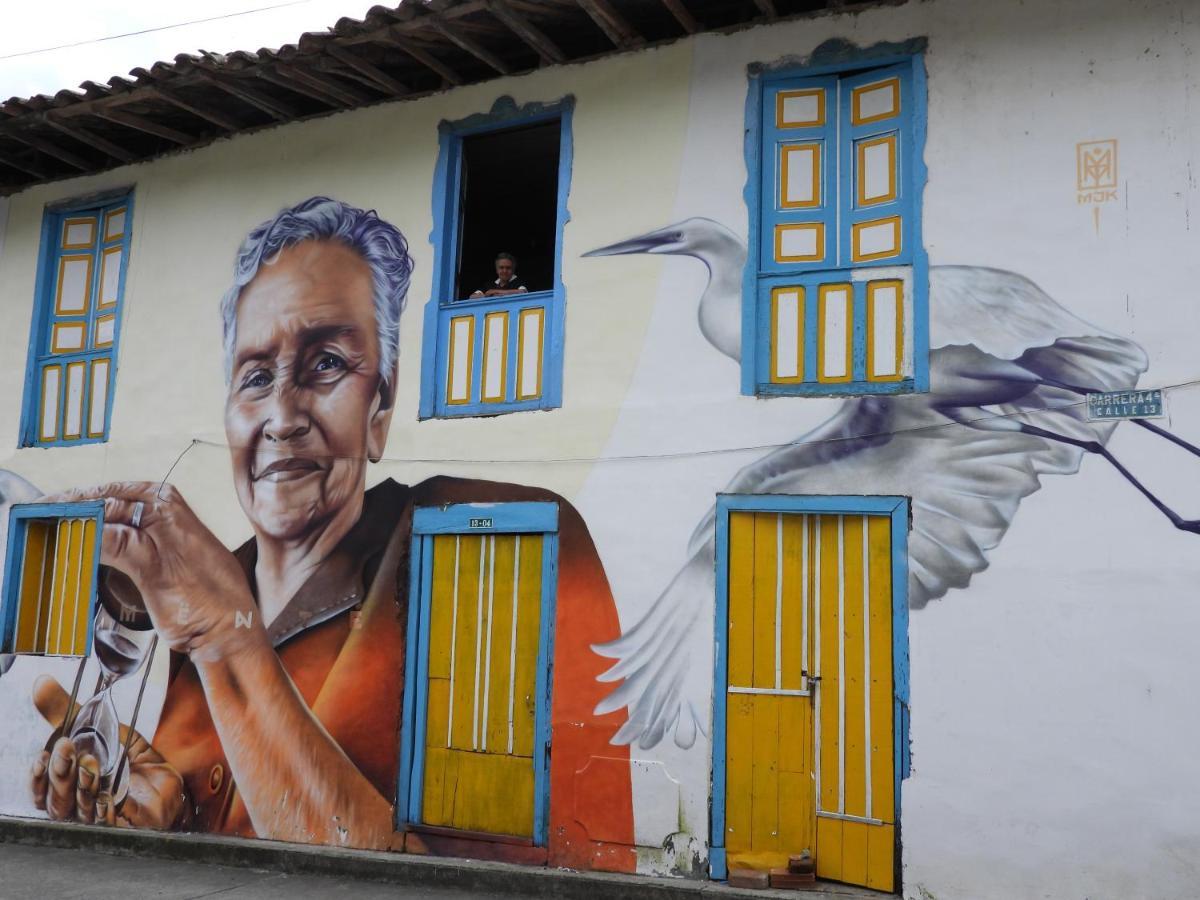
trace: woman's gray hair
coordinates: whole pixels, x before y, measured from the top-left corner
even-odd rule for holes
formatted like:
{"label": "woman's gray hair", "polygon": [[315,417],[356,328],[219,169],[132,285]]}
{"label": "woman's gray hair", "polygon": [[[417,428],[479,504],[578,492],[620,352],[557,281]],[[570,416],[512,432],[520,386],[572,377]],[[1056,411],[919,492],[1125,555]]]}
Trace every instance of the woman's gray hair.
{"label": "woman's gray hair", "polygon": [[236,332],[237,305],[242,290],[257,274],[262,264],[270,265],[282,250],[307,240],[326,240],[341,243],[361,256],[371,270],[375,316],[379,342],[380,371],[385,382],[390,382],[397,359],[400,317],[405,305],[413,264],[404,236],[395,226],[379,218],[374,210],[364,210],[326,197],[315,196],[280,211],[276,216],[253,229],[247,236],[238,251],[233,284],[221,301],[226,380],[231,380]]}

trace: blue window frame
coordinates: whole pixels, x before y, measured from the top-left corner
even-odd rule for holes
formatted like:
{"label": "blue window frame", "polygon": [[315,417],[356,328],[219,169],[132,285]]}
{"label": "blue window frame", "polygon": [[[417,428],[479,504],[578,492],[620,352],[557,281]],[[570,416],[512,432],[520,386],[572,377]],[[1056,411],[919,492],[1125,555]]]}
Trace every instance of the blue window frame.
{"label": "blue window frame", "polygon": [[0,652],[7,653],[81,657],[90,653],[97,592],[97,580],[103,505],[99,500],[65,504],[21,504],[11,508],[0,607]]}
{"label": "blue window frame", "polygon": [[[550,104],[531,104],[518,108],[508,97],[498,101],[492,112],[440,125],[440,152],[435,173],[433,202],[435,257],[432,297],[426,305],[423,324],[422,383],[419,413],[421,418],[491,415],[525,410],[550,409],[561,406],[565,303],[561,261],[563,228],[570,217],[567,208],[572,162],[572,97]],[[560,123],[553,288],[497,298],[455,299],[456,277],[460,250],[463,190],[463,140],[485,133],[550,122]]]}
{"label": "blue window frame", "polygon": [[718,495],[716,507],[716,588],[714,628],[716,633],[713,691],[714,702],[711,771],[711,802],[709,863],[711,879],[724,880],[727,876],[726,837],[726,759],[728,666],[729,572],[730,514],[735,511],[844,516],[855,515],[888,516],[890,521],[893,737],[894,821],[900,822],[901,782],[910,775],[909,721],[908,570],[909,498],[892,496]]}
{"label": "blue window frame", "polygon": [[124,290],[130,245],[133,206],[131,193],[119,197],[45,211],[43,225],[21,428],[21,446],[50,446],[107,441],[116,375]]}
{"label": "blue window frame", "polygon": [[921,194],[925,180],[922,157],[925,129],[925,87],[920,54],[832,66],[769,72],[751,78],[746,117],[747,202],[750,213],[750,245],[743,285],[742,393],[815,395],[928,391],[928,265],[921,237]]}
{"label": "blue window frame", "polygon": [[[414,512],[410,564],[409,605],[406,646],[413,649],[406,657],[396,820],[397,827],[422,823],[427,718],[429,710],[430,634],[433,595],[434,539],[440,535],[476,536],[531,535],[541,538],[540,600],[534,697],[532,845],[545,846],[548,840],[551,683],[558,549],[558,504],[550,502],[456,503],[441,507],[419,507]],[[483,584],[497,573],[487,576],[480,561],[477,614],[481,616],[485,595]],[[490,590],[487,594],[488,621],[492,614]],[[494,543],[489,557],[495,565]],[[456,544],[454,566],[458,565]]]}

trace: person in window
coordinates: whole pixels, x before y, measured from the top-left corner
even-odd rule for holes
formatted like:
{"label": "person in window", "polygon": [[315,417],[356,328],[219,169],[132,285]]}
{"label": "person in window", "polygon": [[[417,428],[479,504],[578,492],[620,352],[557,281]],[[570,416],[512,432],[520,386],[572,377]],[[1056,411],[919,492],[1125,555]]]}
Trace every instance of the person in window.
{"label": "person in window", "polygon": [[527,289],[516,274],[517,259],[510,254],[501,251],[495,259],[495,266],[497,277],[491,286],[475,291],[469,296],[473,299],[484,297],[495,297],[527,292]]}
{"label": "person in window", "polygon": [[[396,395],[398,333],[412,265],[402,233],[370,212],[318,196],[283,211],[248,234],[238,254],[235,283],[222,302],[227,397],[225,423],[237,496],[255,535],[234,553],[226,549],[175,489],[155,483],[119,483],[61,493],[59,501],[104,499],[103,563],[127,573],[137,585],[161,640],[172,649],[170,679],[155,738],[131,735],[129,793],[119,810],[97,787],[96,762],[61,737],[33,763],[33,801],[52,818],[381,849],[393,846],[406,651],[413,510],[459,502],[551,501],[560,508],[551,726],[550,857],[552,864],[588,867],[593,853],[635,861],[628,748],[609,744],[627,716],[592,712],[607,691],[595,680],[607,665],[589,647],[619,634],[618,618],[602,564],[581,517],[567,501],[542,488],[438,476],[409,487],[390,480],[366,488],[368,464],[383,458]],[[69,698],[59,682],[45,675],[34,686],[34,705],[53,727],[63,723]],[[607,765],[604,796],[582,797],[576,777],[599,757]],[[598,843],[576,819],[580,801],[607,838]]]}

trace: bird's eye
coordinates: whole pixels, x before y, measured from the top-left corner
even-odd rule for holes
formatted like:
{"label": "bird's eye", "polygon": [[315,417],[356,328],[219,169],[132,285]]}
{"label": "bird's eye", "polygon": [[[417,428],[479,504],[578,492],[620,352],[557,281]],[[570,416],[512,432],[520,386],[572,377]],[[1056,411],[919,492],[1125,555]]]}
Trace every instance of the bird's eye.
{"label": "bird's eye", "polygon": [[676,232],[673,237],[674,242],[682,242],[684,236],[682,232]]}

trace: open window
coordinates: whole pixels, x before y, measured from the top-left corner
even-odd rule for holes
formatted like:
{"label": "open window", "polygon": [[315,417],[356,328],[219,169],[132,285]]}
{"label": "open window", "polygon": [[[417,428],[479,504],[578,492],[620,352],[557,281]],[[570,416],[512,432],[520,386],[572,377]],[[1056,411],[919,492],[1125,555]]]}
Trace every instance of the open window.
{"label": "open window", "polygon": [[513,255],[516,261],[514,279],[529,292],[553,290],[555,278],[555,251],[557,240],[557,197],[561,123],[557,120],[469,136],[462,140],[462,165],[459,210],[460,243],[458,249],[456,298],[467,298],[473,293],[504,287],[498,283],[495,261],[499,253]]}
{"label": "open window", "polygon": [[[434,211],[436,253],[434,294],[425,310],[421,418],[488,415],[561,406],[564,293],[561,281],[561,250],[571,163],[570,98],[558,103],[517,108],[511,101],[500,102],[492,113],[442,125]],[[511,279],[496,266],[501,253],[515,261]]]}
{"label": "open window", "polygon": [[99,559],[102,505],[100,501],[67,504],[25,504],[11,509],[3,589],[0,599],[0,653],[81,657],[90,653]]}

